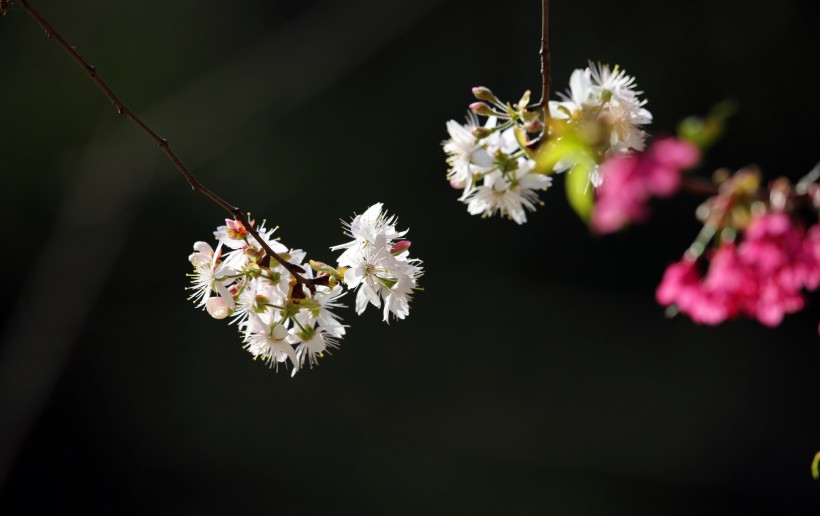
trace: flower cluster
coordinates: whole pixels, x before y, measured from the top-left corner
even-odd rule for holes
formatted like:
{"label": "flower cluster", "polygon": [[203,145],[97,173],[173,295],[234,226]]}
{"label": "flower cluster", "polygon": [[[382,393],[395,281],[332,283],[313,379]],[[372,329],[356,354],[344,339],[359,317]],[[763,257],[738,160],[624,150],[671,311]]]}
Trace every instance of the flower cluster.
{"label": "flower cluster", "polygon": [[[538,191],[548,189],[552,184],[550,174],[583,166],[592,185],[600,187],[603,177],[597,165],[606,157],[643,149],[645,134],[641,126],[651,121],[651,114],[643,107],[646,101],[639,98],[634,79],[616,67],[612,71],[607,65],[591,64],[588,68],[576,70],[572,75],[569,92],[561,95],[562,101],[548,101],[548,106],[530,104],[530,93],[526,92],[518,103],[501,102],[487,87],[473,87],[473,94],[480,101],[471,103],[466,125],[452,120],[447,123],[449,138],[442,143],[449,167],[447,177],[453,188],[463,190],[460,200],[468,205],[468,213],[487,217],[498,214],[521,224],[527,221],[526,212],[533,211],[540,202]],[[483,124],[477,116],[488,117]]]}
{"label": "flower cluster", "polygon": [[351,289],[358,289],[355,305],[357,314],[363,313],[369,304],[379,307],[383,304],[383,318],[387,323],[390,312],[398,319],[403,319],[409,314],[409,305],[413,291],[418,289],[417,285],[418,279],[423,273],[420,260],[409,257],[410,241],[401,239],[408,231],[397,231],[396,227],[397,219],[388,215],[382,211],[382,203],[374,205],[362,214],[355,217],[346,227],[346,234],[354,240],[334,247],[333,250],[345,249],[338,259],[340,270],[344,270],[343,281]]}
{"label": "flower cluster", "polygon": [[[768,188],[761,188],[762,179],[759,169],[748,167],[731,174],[726,171],[717,171],[714,178],[719,184],[717,192],[698,208],[697,215],[704,223],[703,228],[680,262],[669,265],[656,292],[657,302],[689,316],[694,322],[713,325],[740,316],[752,318],[767,326],[778,326],[787,314],[801,310],[806,302],[803,290],[813,291],[820,286],[820,225],[810,212],[820,213],[820,165],[794,185],[786,178],[779,178],[769,183]],[[802,215],[808,215],[813,222],[802,224]]]}
{"label": "flower cluster", "polygon": [[[460,200],[466,203],[470,214],[488,217],[497,213],[520,224],[526,223],[526,210],[534,211],[539,200],[537,191],[547,189],[551,184],[551,177],[535,172],[536,162],[530,158],[515,136],[515,122],[510,119],[499,125],[497,116],[490,116],[482,127],[474,113],[468,113],[468,124],[462,125],[452,120],[446,124],[451,138],[443,143],[450,169],[447,176],[452,187],[464,190]],[[482,89],[476,88],[477,96]]]}
{"label": "flower cluster", "polygon": [[[569,91],[559,95],[563,100],[549,102],[550,117],[554,120],[567,125],[556,136],[555,140],[560,140],[565,133],[580,140],[588,147],[597,163],[609,156],[643,150],[646,135],[641,126],[652,122],[652,114],[643,107],[647,101],[639,98],[641,92],[635,90],[635,80],[616,65],[611,71],[607,64],[591,63],[584,69],[577,69],[571,74]],[[593,165],[589,171],[589,182],[597,188],[603,183],[604,175],[598,167]],[[575,164],[572,158],[559,161],[555,171],[566,170]]]}
{"label": "flower cluster", "polygon": [[263,242],[287,264],[283,264],[267,255],[264,248],[240,221],[229,220],[215,231],[216,249],[205,242],[197,242],[189,259],[194,268],[190,299],[216,319],[230,318],[240,331],[245,350],[277,370],[280,364],[292,367],[293,374],[306,365],[313,367],[324,354],[339,346],[339,340],[346,334],[346,327],[334,310],[343,307],[339,300],[345,293],[343,285],[359,289],[356,302],[358,314],[363,311],[368,301],[378,306],[383,299],[385,319],[390,312],[402,319],[408,315],[410,298],[421,272],[420,260],[406,257],[410,242],[398,239],[407,233],[395,231],[395,219],[382,214],[382,205],[377,203],[347,226],[353,241],[342,246],[346,250],[339,259],[340,269],[312,260],[307,262],[304,251],[289,249],[273,236],[274,231],[261,226],[255,232]]}
{"label": "flower cluster", "polygon": [[778,326],[785,315],[801,310],[806,302],[802,290],[815,290],[820,284],[820,225],[816,224],[806,232],[784,213],[767,213],[754,218],[746,229],[740,243],[723,243],[712,253],[705,276],[700,276],[698,260],[688,257],[668,267],[655,295],[661,305],[674,305],[680,311],[690,316],[694,322],[713,325],[742,315],[755,319],[767,326]]}
{"label": "flower cluster", "polygon": [[599,233],[609,233],[616,232],[631,222],[643,222],[648,216],[648,202],[651,197],[668,197],[674,194],[679,188],[683,171],[694,166],[700,160],[700,151],[694,144],[675,138],[662,138],[654,141],[644,152],[613,156],[602,163],[600,170],[606,180],[596,192],[597,197],[590,221],[592,229]]}

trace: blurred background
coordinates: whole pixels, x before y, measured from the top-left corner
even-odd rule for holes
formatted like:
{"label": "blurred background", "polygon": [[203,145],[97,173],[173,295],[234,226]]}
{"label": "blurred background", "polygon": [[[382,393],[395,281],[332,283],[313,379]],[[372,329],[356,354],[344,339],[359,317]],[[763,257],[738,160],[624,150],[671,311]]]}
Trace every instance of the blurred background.
{"label": "blurred background", "polygon": [[[398,215],[427,271],[409,319],[385,325],[376,311],[342,313],[351,327],[341,349],[315,369],[290,378],[249,359],[234,328],[212,319],[185,299],[192,242],[207,239],[226,214],[191,190],[154,144],[119,116],[70,59],[14,3],[0,23],[0,150],[2,173],[0,208],[7,235],[2,248],[5,288],[0,334],[0,513],[113,514],[542,514],[575,515],[818,514],[820,497],[808,467],[820,444],[820,349],[817,336],[818,300],[774,330],[743,320],[712,328],[664,317],[653,292],[667,264],[678,258],[700,229],[693,212],[700,200],[683,196],[656,206],[653,222],[607,238],[590,235],[556,187],[526,225],[469,216],[444,178],[445,121],[464,118],[474,85],[487,85],[502,98],[516,100],[525,88],[539,89],[540,2],[536,0],[262,1],[176,0],[32,2],[97,69],[124,101],[169,141],[206,186],[276,226],[284,242],[328,263],[335,257],[327,247],[345,241],[338,221],[379,201]],[[818,46],[809,1],[552,2],[553,90],[564,90],[571,71],[592,59],[619,64],[636,77],[655,117],[651,133],[672,133],[679,120],[731,97],[740,106],[723,141],[708,154],[702,172],[757,163],[767,176],[802,177],[819,159],[815,82]]]}

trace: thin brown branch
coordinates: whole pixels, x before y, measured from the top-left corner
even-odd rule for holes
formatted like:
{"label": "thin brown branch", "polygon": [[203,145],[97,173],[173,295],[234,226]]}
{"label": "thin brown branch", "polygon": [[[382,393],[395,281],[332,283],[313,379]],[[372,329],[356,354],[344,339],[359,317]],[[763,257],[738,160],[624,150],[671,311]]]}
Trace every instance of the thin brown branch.
{"label": "thin brown branch", "polygon": [[542,82],[541,97],[538,102],[529,106],[528,109],[534,111],[538,109],[544,109],[545,120],[548,120],[549,116],[548,104],[551,85],[551,55],[549,47],[549,0],[542,0],[542,30],[541,45],[539,53],[541,62],[541,72]]}
{"label": "thin brown branch", "polygon": [[719,186],[711,180],[693,176],[687,176],[685,175],[682,177],[680,190],[697,196],[710,197],[719,194]]}
{"label": "thin brown branch", "polygon": [[542,0],[542,34],[540,54],[541,60],[542,88],[540,104],[544,107],[547,119],[549,116],[548,103],[551,84],[551,56],[549,46],[549,0]]}
{"label": "thin brown branch", "polygon": [[242,210],[222,198],[198,181],[183,163],[170,146],[167,140],[163,138],[131,111],[99,76],[94,66],[87,61],[70,45],[56,31],[26,0],[18,0],[19,4],[40,26],[49,38],[55,41],[83,70],[86,74],[112,103],[120,115],[124,116],[140,129],[159,146],[169,159],[190,185],[193,190],[203,195],[226,210],[238,221],[242,223],[249,233],[265,251],[266,255],[277,261],[301,284],[305,284],[312,292],[315,288],[313,280],[304,277],[304,269],[287,261],[270,247],[261,237]]}

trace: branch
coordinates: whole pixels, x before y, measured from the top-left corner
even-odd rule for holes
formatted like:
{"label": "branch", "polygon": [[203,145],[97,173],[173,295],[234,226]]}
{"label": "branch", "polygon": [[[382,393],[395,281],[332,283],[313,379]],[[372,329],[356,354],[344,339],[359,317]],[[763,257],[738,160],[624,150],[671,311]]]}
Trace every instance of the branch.
{"label": "branch", "polygon": [[541,59],[541,70],[542,80],[541,99],[536,103],[529,106],[529,110],[543,109],[545,114],[545,120],[548,120],[549,116],[548,104],[551,84],[551,55],[549,47],[549,0],[542,0],[542,30],[541,45],[539,54]]}
{"label": "branch", "polygon": [[54,40],[83,70],[86,74],[112,103],[120,115],[124,116],[140,129],[158,145],[190,185],[193,190],[203,195],[227,211],[246,228],[249,233],[265,251],[266,255],[274,259],[286,269],[291,275],[295,277],[298,283],[303,284],[313,291],[316,289],[313,280],[303,277],[304,269],[287,261],[270,247],[261,237],[242,210],[223,199],[198,181],[172,149],[167,140],[161,137],[157,133],[130,110],[124,104],[103,80],[99,76],[94,66],[89,63],[55,31],[55,29],[25,0],[17,0],[23,9],[39,24],[49,38]]}
{"label": "branch", "polygon": [[551,83],[551,56],[549,46],[549,0],[542,0],[542,34],[540,54],[541,60],[542,88],[541,99],[539,103],[544,107],[547,118],[549,117],[548,105]]}
{"label": "branch", "polygon": [[719,194],[719,186],[710,180],[697,177],[684,175],[682,178],[681,183],[680,190],[697,196],[710,197]]}

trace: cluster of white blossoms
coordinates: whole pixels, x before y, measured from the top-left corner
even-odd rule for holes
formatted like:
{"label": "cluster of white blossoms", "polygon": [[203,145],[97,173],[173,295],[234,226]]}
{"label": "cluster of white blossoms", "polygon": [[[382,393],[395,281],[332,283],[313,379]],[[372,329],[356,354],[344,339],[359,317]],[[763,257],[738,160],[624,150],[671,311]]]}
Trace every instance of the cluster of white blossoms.
{"label": "cluster of white blossoms", "polygon": [[[639,99],[640,92],[635,91],[635,80],[616,67],[591,63],[589,67],[573,71],[567,94],[561,94],[562,101],[549,101],[549,118],[544,120],[544,108],[529,105],[530,96],[528,91],[517,104],[503,103],[486,87],[473,87],[473,93],[479,101],[470,105],[466,125],[450,120],[446,125],[450,138],[442,143],[449,167],[447,177],[452,187],[463,191],[460,200],[468,205],[468,213],[487,217],[499,214],[521,224],[526,222],[526,211],[534,211],[540,202],[538,191],[547,189],[552,181],[550,174],[569,170],[582,161],[588,167],[589,181],[595,188],[603,182],[597,165],[610,155],[643,149],[645,136],[641,126],[652,121],[651,114],[643,107],[647,101]],[[488,117],[483,126],[477,116]],[[540,159],[547,152],[551,153],[548,159]],[[556,151],[563,154],[554,157]]]}
{"label": "cluster of white blossoms", "polygon": [[[443,143],[450,169],[447,176],[452,187],[464,190],[460,200],[466,203],[470,214],[488,217],[497,213],[520,224],[526,223],[526,210],[534,211],[539,201],[538,190],[546,190],[551,184],[551,177],[534,172],[536,164],[528,155],[516,139],[516,123],[508,118],[501,124],[497,123],[502,113],[491,110],[491,115],[482,127],[474,113],[468,113],[468,123],[464,125],[452,120],[446,124],[451,138]],[[484,112],[491,107],[477,102],[477,111]]]}
{"label": "cluster of white blossoms", "polygon": [[355,304],[356,312],[361,315],[369,304],[379,307],[383,304],[383,318],[386,323],[391,312],[397,319],[404,319],[409,313],[409,304],[413,291],[418,289],[417,280],[423,273],[421,260],[409,257],[410,241],[402,239],[408,231],[396,231],[397,218],[388,216],[382,209],[382,203],[377,203],[362,214],[355,217],[350,224],[345,223],[346,234],[354,240],[331,248],[332,250],[345,249],[337,261],[341,270],[344,270],[343,281],[350,289],[358,289]]}
{"label": "cluster of white blossoms", "polygon": [[333,311],[344,306],[338,301],[345,293],[343,286],[358,290],[355,308],[360,315],[369,303],[379,306],[383,303],[385,321],[390,313],[401,320],[408,315],[411,296],[422,273],[421,262],[408,256],[409,241],[400,239],[407,233],[396,231],[395,217],[387,217],[380,202],[346,225],[352,241],[333,249],[344,248],[344,253],[338,259],[339,269],[310,259],[305,267],[306,256],[304,251],[289,249],[273,236],[274,231],[261,226],[256,230],[262,240],[290,266],[286,267],[268,255],[241,222],[229,219],[213,233],[217,240],[216,250],[206,242],[196,242],[189,260],[194,268],[190,299],[216,319],[230,318],[239,330],[246,350],[277,370],[280,364],[291,367],[294,374],[304,366],[313,367],[324,354],[338,347],[347,327]]}
{"label": "cluster of white blossoms", "polygon": [[[616,65],[611,71],[607,64],[591,63],[586,69],[575,69],[570,78],[570,87],[566,94],[558,93],[562,100],[549,102],[550,115],[553,119],[566,121],[575,135],[580,134],[586,137],[596,157],[596,165],[609,156],[643,150],[646,134],[641,126],[652,122],[652,114],[643,106],[648,102],[638,96],[643,92],[635,90],[636,85],[634,77],[628,75]],[[588,178],[594,187],[601,186],[603,179],[599,167],[593,166]],[[574,165],[570,159],[559,162],[554,171],[561,172]]]}

